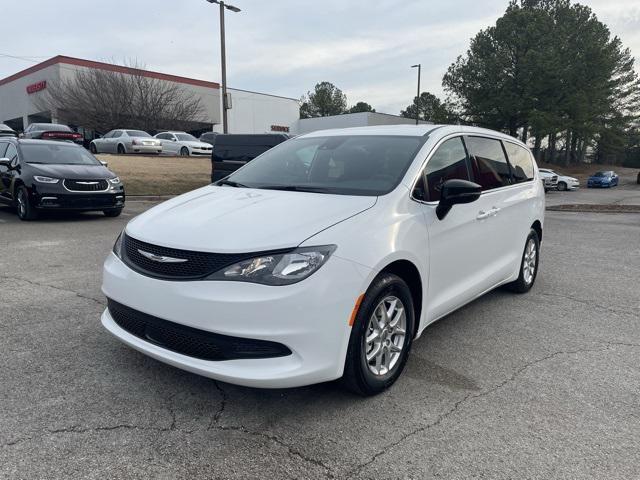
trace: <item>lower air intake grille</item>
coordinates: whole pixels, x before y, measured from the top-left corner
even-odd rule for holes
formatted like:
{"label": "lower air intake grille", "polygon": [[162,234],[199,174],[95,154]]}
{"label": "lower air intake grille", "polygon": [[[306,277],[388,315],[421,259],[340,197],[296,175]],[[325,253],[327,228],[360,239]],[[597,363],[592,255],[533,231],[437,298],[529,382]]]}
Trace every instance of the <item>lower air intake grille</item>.
{"label": "lower air intake grille", "polygon": [[286,356],[292,353],[290,349],[284,345],[275,342],[222,335],[179,324],[146,314],[108,299],[108,307],[110,315],[120,327],[135,336],[166,349],[198,359],[214,361],[240,359],[250,359],[269,358]]}

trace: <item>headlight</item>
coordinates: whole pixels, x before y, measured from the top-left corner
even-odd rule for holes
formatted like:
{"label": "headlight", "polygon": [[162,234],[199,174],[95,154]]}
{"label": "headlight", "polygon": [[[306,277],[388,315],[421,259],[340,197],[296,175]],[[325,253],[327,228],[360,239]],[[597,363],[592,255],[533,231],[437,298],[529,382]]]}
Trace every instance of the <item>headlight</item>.
{"label": "headlight", "polygon": [[34,180],[40,183],[53,184],[58,183],[60,179],[44,176],[33,176]]}
{"label": "headlight", "polygon": [[121,254],[123,239],[123,230],[119,235],[116,240],[113,247],[113,252],[118,258],[122,258]]}
{"label": "headlight", "polygon": [[120,177],[114,177],[116,178],[109,179],[109,183],[110,182],[113,184],[119,184],[121,182],[119,178]]}
{"label": "headlight", "polygon": [[210,280],[242,281],[267,285],[287,285],[296,283],[310,276],[322,266],[336,249],[335,245],[299,248],[287,253],[280,254],[266,255],[245,260],[225,268],[207,277]]}

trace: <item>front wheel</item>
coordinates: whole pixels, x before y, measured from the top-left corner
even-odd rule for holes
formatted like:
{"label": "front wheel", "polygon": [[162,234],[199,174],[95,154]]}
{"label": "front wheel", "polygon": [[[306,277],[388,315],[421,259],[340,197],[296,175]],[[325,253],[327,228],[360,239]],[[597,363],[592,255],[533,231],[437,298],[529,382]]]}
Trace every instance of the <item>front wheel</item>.
{"label": "front wheel", "polygon": [[20,220],[27,221],[37,219],[38,213],[35,208],[31,204],[29,197],[28,192],[25,186],[20,186],[17,192],[16,204],[18,216]]}
{"label": "front wheel", "polygon": [[125,154],[126,154],[126,150],[124,146],[125,145],[119,144],[117,147],[117,153],[122,155]]}
{"label": "front wheel", "polygon": [[95,144],[91,143],[89,148],[91,153],[93,154],[97,154],[98,153],[97,148]]}
{"label": "front wheel", "polygon": [[532,228],[526,240],[524,251],[522,257],[519,276],[517,280],[506,285],[511,291],[518,293],[526,293],[531,289],[535,281],[537,275],[539,263],[539,252],[540,244],[537,232]]}
{"label": "front wheel", "polygon": [[559,191],[566,191],[567,189],[567,184],[564,182],[559,182],[557,187]]}
{"label": "front wheel", "polygon": [[412,296],[410,290],[405,281],[396,275],[388,273],[383,273],[377,277],[367,291],[360,305],[352,328],[342,381],[345,386],[356,393],[365,396],[374,395],[381,392],[392,385],[400,376],[407,361],[412,342],[415,320]]}
{"label": "front wheel", "polygon": [[189,156],[189,151],[187,147],[182,147],[180,151],[180,155],[183,156]]}

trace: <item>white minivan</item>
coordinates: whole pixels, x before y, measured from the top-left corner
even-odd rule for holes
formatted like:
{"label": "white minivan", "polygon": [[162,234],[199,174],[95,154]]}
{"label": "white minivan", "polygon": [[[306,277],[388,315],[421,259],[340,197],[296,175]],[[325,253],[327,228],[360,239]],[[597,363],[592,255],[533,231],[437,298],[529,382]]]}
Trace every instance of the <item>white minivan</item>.
{"label": "white minivan", "polygon": [[264,153],[223,180],[162,203],[130,221],[117,240],[104,265],[103,291],[109,303],[102,316],[103,326],[122,341],[145,354],[179,368],[230,383],[256,387],[294,387],[342,378],[347,387],[366,396],[390,387],[404,369],[412,343],[428,325],[501,284],[521,293],[530,290],[537,275],[545,205],[544,190],[532,155],[525,145],[506,134],[465,126],[403,125],[318,131],[291,139]]}

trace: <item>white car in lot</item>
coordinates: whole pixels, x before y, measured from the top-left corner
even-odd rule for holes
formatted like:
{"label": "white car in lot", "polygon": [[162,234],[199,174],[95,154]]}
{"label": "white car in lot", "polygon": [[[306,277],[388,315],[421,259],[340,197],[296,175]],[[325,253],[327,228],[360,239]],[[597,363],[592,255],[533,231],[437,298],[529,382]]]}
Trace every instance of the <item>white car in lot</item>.
{"label": "white car in lot", "polygon": [[103,291],[109,303],[101,318],[105,328],[129,346],[166,363],[222,381],[254,387],[294,387],[342,378],[347,387],[366,396],[388,388],[402,374],[412,343],[428,325],[496,287],[507,284],[513,292],[528,292],[537,276],[545,204],[544,190],[532,155],[523,143],[501,133],[472,127],[423,125],[367,127],[320,131],[304,135],[275,146],[223,180],[162,203],[128,222],[104,264]]}
{"label": "white car in lot", "polygon": [[563,191],[570,190],[575,190],[580,187],[580,183],[578,179],[573,177],[562,175],[550,169],[540,168],[539,170],[541,175],[549,176],[550,178],[557,177],[557,182],[556,186],[557,190]]}
{"label": "white car in lot", "polygon": [[539,171],[539,175],[543,184],[545,192],[552,190],[557,189],[558,183],[558,176],[554,173],[550,173],[550,171],[543,171],[541,168]]}
{"label": "white car in lot", "polygon": [[101,138],[95,139],[90,143],[89,149],[93,154],[106,153],[128,154],[129,153],[139,153],[160,154],[162,150],[161,142],[155,139],[145,131],[128,129],[118,129],[110,131]]}
{"label": "white car in lot", "polygon": [[173,131],[166,132],[162,132],[155,135],[155,138],[160,140],[163,147],[164,153],[183,156],[211,156],[212,152],[212,145],[208,143],[202,142],[193,136],[185,132]]}

